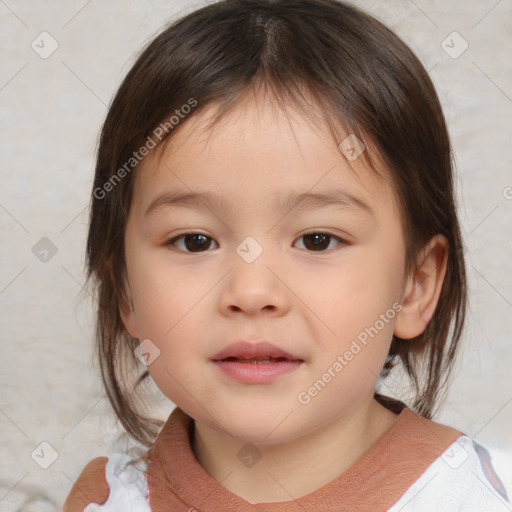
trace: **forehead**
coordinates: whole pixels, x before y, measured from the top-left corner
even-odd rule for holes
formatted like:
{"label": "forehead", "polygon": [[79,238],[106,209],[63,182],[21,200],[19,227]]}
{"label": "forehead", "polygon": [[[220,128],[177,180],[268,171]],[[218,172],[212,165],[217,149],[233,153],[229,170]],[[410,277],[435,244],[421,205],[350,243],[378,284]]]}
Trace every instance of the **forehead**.
{"label": "forehead", "polygon": [[[273,102],[253,100],[246,100],[235,107],[217,124],[210,129],[209,125],[220,107],[214,103],[195,113],[163,144],[145,158],[136,170],[134,204],[143,214],[157,194],[164,190],[194,193],[208,189],[221,198],[246,196],[247,200],[263,192],[271,201],[277,201],[294,190],[298,193],[307,191],[316,192],[342,188],[347,193],[379,207],[379,202],[394,201],[390,173],[381,165],[377,173],[368,166],[364,158],[350,158],[364,146],[357,147],[359,139],[340,126],[338,138],[334,139],[327,126],[314,116],[306,117],[293,108],[281,108]],[[372,152],[373,162],[380,162],[379,156]],[[340,149],[339,143],[348,140]]]}

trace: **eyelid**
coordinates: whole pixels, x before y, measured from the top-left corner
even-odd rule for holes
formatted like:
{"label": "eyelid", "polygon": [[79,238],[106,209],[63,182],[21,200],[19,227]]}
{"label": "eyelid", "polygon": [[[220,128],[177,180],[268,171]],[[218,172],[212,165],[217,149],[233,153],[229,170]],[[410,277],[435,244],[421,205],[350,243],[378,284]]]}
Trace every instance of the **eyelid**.
{"label": "eyelid", "polygon": [[306,252],[319,254],[326,253],[330,253],[334,251],[339,247],[345,245],[350,245],[345,239],[326,230],[317,229],[312,231],[305,232],[298,236],[296,240],[299,240],[308,235],[317,234],[321,234],[326,235],[332,239],[337,239],[338,243],[335,247],[328,250],[320,251],[311,251],[304,249]]}
{"label": "eyelid", "polygon": [[178,251],[183,253],[194,254],[198,254],[202,252],[209,252],[207,251],[199,251],[198,253],[194,253],[189,251],[184,251],[180,249],[175,248],[174,243],[183,237],[187,235],[202,235],[207,238],[208,238],[218,245],[215,239],[204,233],[197,231],[186,231],[173,236],[165,241],[163,244],[164,247],[172,247]]}
{"label": "eyelid", "polygon": [[325,229],[320,229],[310,230],[299,235],[298,238],[308,235],[315,234],[324,234],[340,240],[349,244],[347,235],[346,239],[344,235],[335,234],[328,229],[327,228]]}

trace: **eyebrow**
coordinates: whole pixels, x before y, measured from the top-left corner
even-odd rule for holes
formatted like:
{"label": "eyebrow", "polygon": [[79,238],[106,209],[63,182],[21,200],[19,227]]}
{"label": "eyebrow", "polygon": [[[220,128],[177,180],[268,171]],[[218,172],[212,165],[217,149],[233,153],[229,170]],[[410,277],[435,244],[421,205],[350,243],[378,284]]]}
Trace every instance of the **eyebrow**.
{"label": "eyebrow", "polygon": [[[296,210],[300,207],[304,209],[311,209],[322,207],[334,206],[339,208],[359,210],[374,216],[376,215],[370,206],[360,198],[346,191],[335,189],[316,193],[310,192],[298,193],[292,192],[278,199],[276,203],[277,210],[288,212]],[[167,192],[160,194],[153,199],[147,208],[144,217],[157,212],[157,211],[175,207],[182,208],[189,208],[204,209],[210,206],[219,209],[223,209],[226,204],[224,199],[220,196],[209,191],[194,192],[177,191],[173,192]]]}

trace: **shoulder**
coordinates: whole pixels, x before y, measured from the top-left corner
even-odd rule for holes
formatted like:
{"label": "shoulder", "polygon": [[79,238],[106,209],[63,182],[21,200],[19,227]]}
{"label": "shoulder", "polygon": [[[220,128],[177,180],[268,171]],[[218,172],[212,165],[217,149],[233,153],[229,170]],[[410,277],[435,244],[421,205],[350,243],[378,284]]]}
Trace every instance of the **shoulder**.
{"label": "shoulder", "polygon": [[119,452],[106,457],[99,457],[92,460],[87,464],[73,486],[65,502],[63,512],[95,512],[99,507],[86,507],[92,504],[102,505],[101,510],[105,512],[127,512],[131,511],[144,512],[150,512],[149,503],[149,490],[146,477],[146,470],[148,461],[147,457],[135,459],[127,453]]}
{"label": "shoulder", "polygon": [[510,511],[510,503],[508,494],[502,481],[494,468],[491,455],[485,447],[467,436],[462,436],[444,454],[445,461],[451,461],[448,465],[451,472],[460,481],[461,495],[473,497],[474,503],[481,503],[480,509],[484,508],[489,511],[505,510]]}
{"label": "shoulder", "polygon": [[91,503],[103,504],[108,498],[110,491],[106,476],[106,466],[108,462],[108,457],[102,456],[91,460],[84,468],[70,490],[63,507],[63,512],[82,512],[87,505]]}
{"label": "shoulder", "polygon": [[489,452],[481,445],[466,435],[462,435],[450,444],[443,452],[414,483],[393,507],[388,511],[417,512],[429,509],[445,512],[463,511],[468,512],[503,512],[510,511],[510,502],[504,485],[494,469]]}

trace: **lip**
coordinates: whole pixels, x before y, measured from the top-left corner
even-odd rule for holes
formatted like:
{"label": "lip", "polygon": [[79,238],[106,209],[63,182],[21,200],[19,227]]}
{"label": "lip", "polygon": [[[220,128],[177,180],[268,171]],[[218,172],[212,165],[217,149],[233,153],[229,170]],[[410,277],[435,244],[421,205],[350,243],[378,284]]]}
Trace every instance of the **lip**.
{"label": "lip", "polygon": [[210,358],[215,361],[219,361],[229,357],[247,359],[272,358],[284,358],[291,361],[304,361],[300,358],[285,351],[272,343],[265,341],[253,343],[246,341],[238,341],[230,344],[221,351]]}
{"label": "lip", "polygon": [[[211,358],[214,364],[227,376],[238,381],[249,384],[262,384],[267,383],[292,372],[302,365],[304,360],[268,342],[251,343],[246,341],[239,341],[229,345]],[[261,362],[266,359],[270,359],[270,362]]]}

